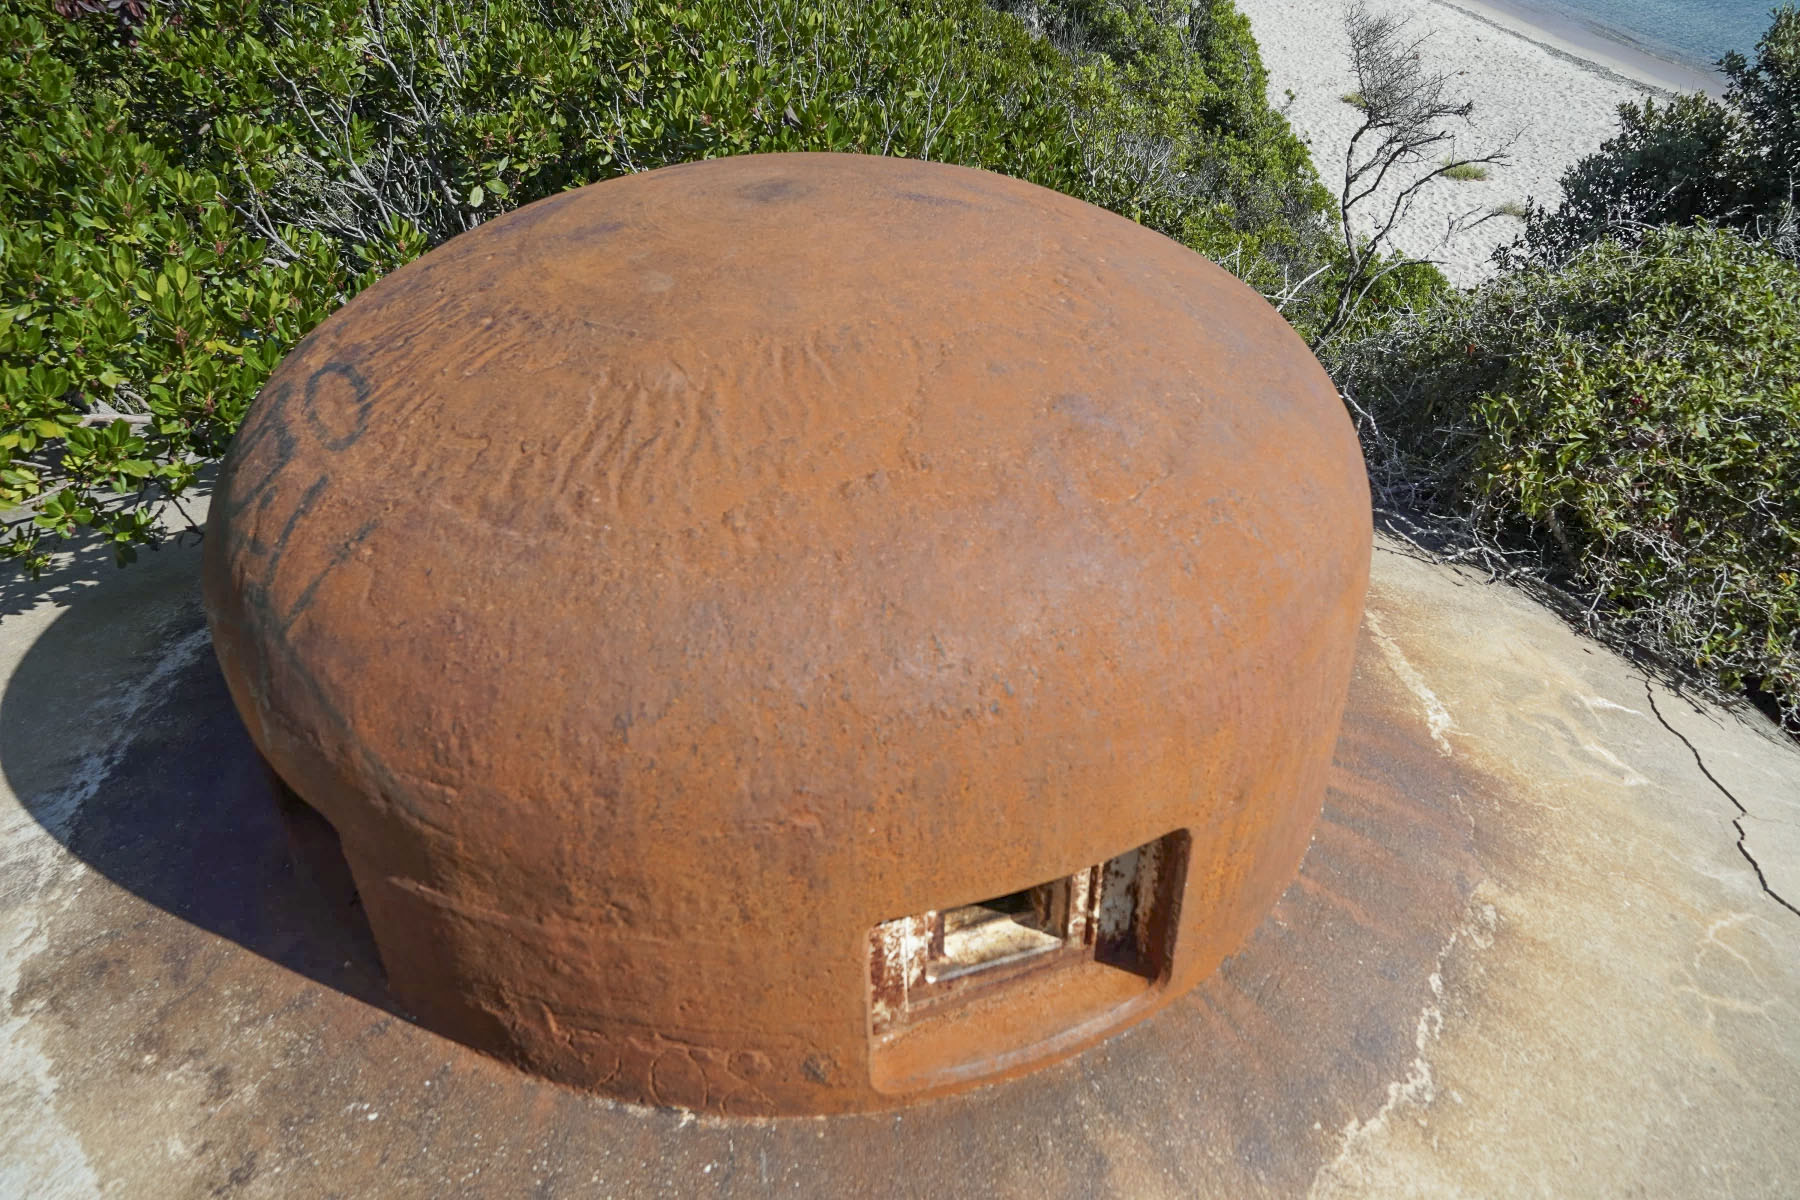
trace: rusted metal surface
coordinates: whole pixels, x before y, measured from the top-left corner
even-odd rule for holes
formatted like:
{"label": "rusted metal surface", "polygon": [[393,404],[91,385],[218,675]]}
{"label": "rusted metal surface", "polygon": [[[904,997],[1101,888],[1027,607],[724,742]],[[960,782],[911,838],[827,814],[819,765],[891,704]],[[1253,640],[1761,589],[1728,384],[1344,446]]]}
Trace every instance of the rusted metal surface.
{"label": "rusted metal surface", "polygon": [[[1029,185],[955,168],[857,157],[774,156],[684,166],[581,190],[481,227],[377,285],[310,336],[279,369],[245,425],[214,504],[204,582],[218,657],[252,739],[283,779],[335,827],[398,1004],[430,1028],[561,1081],[631,1100],[741,1116],[889,1107],[1044,1066],[1168,1005],[1240,947],[1293,877],[1319,813],[1368,571],[1369,515],[1360,455],[1329,381],[1279,316],[1218,268],[1129,222]],[[1158,946],[1153,971],[1110,968],[1103,952],[971,990],[953,1014],[886,1037],[870,933],[895,918],[940,913],[1065,878],[1171,836],[1184,860],[1151,873],[1175,890],[1120,923],[1132,946]]]}

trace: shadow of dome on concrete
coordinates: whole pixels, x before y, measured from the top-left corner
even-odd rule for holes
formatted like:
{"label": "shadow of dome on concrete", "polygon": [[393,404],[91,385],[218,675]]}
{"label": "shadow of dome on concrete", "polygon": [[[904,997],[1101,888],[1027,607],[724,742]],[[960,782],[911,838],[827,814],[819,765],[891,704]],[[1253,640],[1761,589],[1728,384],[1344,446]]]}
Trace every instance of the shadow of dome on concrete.
{"label": "shadow of dome on concrete", "polygon": [[296,856],[263,768],[237,716],[212,653],[195,584],[200,550],[192,544],[167,546],[124,572],[83,558],[55,580],[50,596],[63,609],[27,649],[0,697],[0,771],[26,811],[88,867],[114,884],[161,910],[336,991],[396,1014],[365,919],[340,860],[327,853]]}

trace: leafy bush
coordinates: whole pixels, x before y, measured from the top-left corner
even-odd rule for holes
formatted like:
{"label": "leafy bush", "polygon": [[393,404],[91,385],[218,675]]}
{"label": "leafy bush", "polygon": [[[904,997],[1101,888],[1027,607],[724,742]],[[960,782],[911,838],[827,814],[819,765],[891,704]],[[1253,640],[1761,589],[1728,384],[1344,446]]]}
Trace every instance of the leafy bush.
{"label": "leafy bush", "polygon": [[1723,102],[1696,92],[1659,106],[1650,100],[1620,106],[1620,133],[1567,172],[1562,181],[1564,198],[1557,209],[1533,214],[1525,251],[1554,262],[1604,237],[1617,237],[1637,228],[1708,221],[1755,235],[1783,234],[1787,253],[1794,258],[1794,189],[1800,185],[1800,12],[1791,2],[1777,10],[1752,62],[1734,51],[1719,63],[1729,81]]}
{"label": "leafy bush", "polygon": [[1790,721],[1800,714],[1800,267],[1728,230],[1703,226],[1654,229],[1632,244],[1606,240],[1580,252],[1563,268],[1527,265],[1345,350],[1335,373],[1368,418],[1364,435],[1400,457],[1393,474],[1425,485],[1416,499],[1466,515],[1502,533],[1529,538],[1596,599],[1605,629],[1705,672],[1727,688],[1754,686],[1772,693]]}
{"label": "leafy bush", "polygon": [[[1248,22],[1229,0],[1059,0],[1031,5],[1031,15],[1077,67],[1077,140],[1083,169],[1071,192],[1143,223],[1229,266],[1258,289],[1270,294],[1334,261],[1331,196],[1318,181],[1304,145],[1266,101],[1266,75]],[[1304,303],[1288,314],[1303,326],[1313,317]]]}
{"label": "leafy bush", "polygon": [[117,545],[121,559],[158,536],[154,512],[222,451],[263,378],[299,337],[367,282],[449,237],[524,202],[627,172],[725,154],[789,150],[857,151],[953,161],[1021,177],[1116,209],[1223,260],[1265,288],[1332,266],[1327,209],[1303,146],[1264,101],[1264,77],[1247,23],[1228,0],[1051,0],[1024,13],[1034,27],[974,0],[499,0],[472,7],[447,0],[180,0],[151,5],[71,2],[65,9],[100,15],[58,20],[29,0],[0,0],[0,129],[0,509],[8,509],[0,552],[35,574],[57,540],[91,524]]}
{"label": "leafy bush", "polygon": [[[524,0],[469,6],[438,0],[309,0],[279,5],[246,0],[189,6],[184,25],[153,18],[125,69],[141,72],[139,116],[201,153],[263,207],[347,242],[379,241],[389,220],[412,225],[433,245],[522,203],[613,175],[728,154],[807,150],[861,151],[963,162],[1068,187],[1073,162],[1067,112],[1068,79],[1055,55],[971,0],[696,1],[609,9],[603,4],[540,5]],[[210,27],[200,29],[193,14],[204,7]]]}
{"label": "leafy bush", "polygon": [[46,543],[92,526],[128,561],[136,544],[154,540],[152,501],[191,485],[199,462],[221,454],[275,361],[355,286],[352,275],[333,248],[317,235],[291,234],[290,253],[278,261],[221,197],[218,177],[186,166],[133,130],[129,114],[117,95],[78,89],[75,70],[55,54],[44,22],[0,11],[0,123],[10,132],[0,156],[0,506],[25,511],[7,527],[0,552],[34,573],[48,561]]}

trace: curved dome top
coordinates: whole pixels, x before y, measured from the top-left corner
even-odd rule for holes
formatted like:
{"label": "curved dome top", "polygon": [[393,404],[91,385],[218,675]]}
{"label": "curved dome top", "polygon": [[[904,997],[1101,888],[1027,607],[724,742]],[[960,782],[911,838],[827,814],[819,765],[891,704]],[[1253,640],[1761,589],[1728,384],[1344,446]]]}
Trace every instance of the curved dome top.
{"label": "curved dome top", "polygon": [[[1234,946],[1291,873],[1317,805],[1366,573],[1371,519],[1358,449],[1331,383],[1275,312],[1218,267],[1132,222],[1029,184],[955,167],[857,156],[781,155],[714,161],[623,178],[540,202],[476,229],[380,282],[309,336],[276,372],[245,425],[216,498],[206,583],[222,662],[257,742],[283,776],[340,828],[354,870],[395,884],[389,909],[430,934],[376,931],[389,962],[457,960],[466,1002],[442,1019],[462,1036],[543,1063],[572,1053],[546,1029],[644,1027],[684,1045],[726,1040],[783,1063],[752,1089],[781,1111],[863,1106],[870,1080],[848,1017],[868,1003],[856,942],[877,922],[1028,886],[1185,828],[1269,855],[1220,875],[1192,970]],[[696,1104],[693,1086],[605,1083],[599,1070],[548,1069],[623,1093]],[[581,964],[606,964],[598,992]]]}

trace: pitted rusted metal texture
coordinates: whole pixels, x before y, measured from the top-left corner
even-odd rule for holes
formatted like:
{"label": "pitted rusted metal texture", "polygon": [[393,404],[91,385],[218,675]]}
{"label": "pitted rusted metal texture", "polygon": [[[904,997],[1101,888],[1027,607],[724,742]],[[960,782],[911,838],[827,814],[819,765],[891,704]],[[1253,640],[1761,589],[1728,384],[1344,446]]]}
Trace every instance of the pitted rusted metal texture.
{"label": "pitted rusted metal texture", "polygon": [[1025,1071],[1086,1047],[1175,999],[1241,945],[1295,874],[1317,818],[1348,681],[1371,547],[1368,497],[1357,444],[1328,379],[1277,313],[1219,268],[1129,221],[1034,186],[958,167],[816,154],[726,159],[627,177],[538,203],[457,239],[367,291],[303,342],[268,382],[228,459],[209,529],[204,585],[216,647],[235,702],[267,762],[336,831],[398,1001],[431,1028],[556,1079],[630,1100],[736,1114],[824,1113],[894,1106]]}

